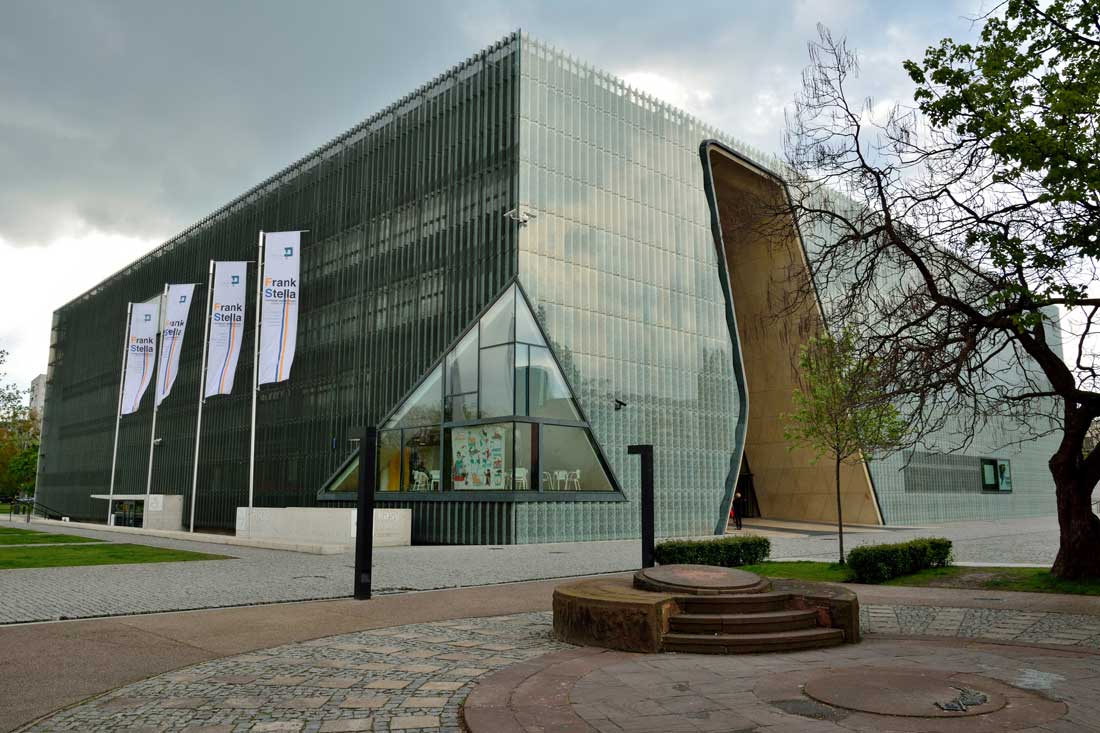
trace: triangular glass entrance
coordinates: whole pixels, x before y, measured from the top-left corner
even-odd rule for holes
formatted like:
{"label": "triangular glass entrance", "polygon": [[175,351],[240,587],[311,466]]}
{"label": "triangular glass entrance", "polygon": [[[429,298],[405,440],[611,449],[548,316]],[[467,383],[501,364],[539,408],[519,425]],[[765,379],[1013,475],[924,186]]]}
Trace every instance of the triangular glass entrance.
{"label": "triangular glass entrance", "polygon": [[[398,407],[389,414],[380,427],[378,491],[393,492],[503,491],[512,492],[610,492],[619,489],[522,290],[513,283],[456,342]],[[322,492],[353,491],[358,460],[353,456],[334,474]]]}

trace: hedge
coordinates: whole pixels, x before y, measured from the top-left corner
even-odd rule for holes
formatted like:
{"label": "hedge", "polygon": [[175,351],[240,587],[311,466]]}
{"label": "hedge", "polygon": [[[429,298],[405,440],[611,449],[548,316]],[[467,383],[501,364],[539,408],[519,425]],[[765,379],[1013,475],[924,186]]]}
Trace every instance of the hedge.
{"label": "hedge", "polygon": [[945,567],[951,563],[952,541],[942,538],[922,538],[903,543],[878,545],[868,545],[855,548],[848,553],[847,563],[854,576],[854,580],[860,583],[875,584],[930,568]]}
{"label": "hedge", "polygon": [[660,564],[694,564],[733,567],[760,563],[770,555],[770,542],[767,538],[752,536],[740,536],[709,540],[682,540],[662,542],[655,547],[655,560]]}

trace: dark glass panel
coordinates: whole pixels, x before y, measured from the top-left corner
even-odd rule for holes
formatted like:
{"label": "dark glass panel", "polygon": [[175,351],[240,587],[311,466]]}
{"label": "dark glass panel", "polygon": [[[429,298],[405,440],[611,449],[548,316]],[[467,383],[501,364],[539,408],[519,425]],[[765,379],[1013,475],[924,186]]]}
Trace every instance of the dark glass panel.
{"label": "dark glass panel", "polygon": [[528,346],[521,344],[517,344],[515,354],[515,415],[528,415],[527,393],[528,377],[529,355]]}
{"label": "dark glass panel", "polygon": [[438,425],[442,419],[442,366],[435,369],[406,402],[386,423],[387,428],[432,425]]}
{"label": "dark glass panel", "polygon": [[478,329],[474,328],[459,343],[446,358],[447,379],[446,394],[452,394],[476,391],[478,383],[477,372],[478,346]]}
{"label": "dark glass panel", "polygon": [[541,345],[545,345],[545,342],[538,327],[534,317],[527,305],[525,298],[519,296],[516,300],[516,315],[515,336],[517,341]]}
{"label": "dark glass panel", "polygon": [[542,491],[612,491],[613,487],[599,460],[587,430],[582,428],[552,425],[541,425],[540,429],[542,436],[542,449],[539,456],[541,484]]}
{"label": "dark glass panel", "polygon": [[479,413],[482,418],[510,416],[514,414],[514,381],[515,377],[513,347],[509,344],[481,350],[479,404]]}
{"label": "dark glass panel", "polygon": [[440,470],[442,453],[440,428],[435,426],[404,430],[403,465],[404,485],[405,491],[435,491],[440,489]]}
{"label": "dark glass panel", "polygon": [[489,310],[480,321],[481,335],[481,347],[483,348],[499,344],[513,342],[515,338],[515,286],[512,286]]}
{"label": "dark glass panel", "polygon": [[450,422],[463,422],[477,419],[478,415],[477,406],[477,393],[472,393],[452,395],[445,398],[445,419]]}
{"label": "dark glass panel", "polygon": [[575,420],[579,420],[580,416],[574,404],[567,385],[548,349],[543,347],[530,347],[528,374],[528,386],[529,414],[534,417]]}
{"label": "dark glass panel", "polygon": [[386,430],[379,433],[378,467],[379,477],[377,491],[400,491],[402,483],[401,430]]}

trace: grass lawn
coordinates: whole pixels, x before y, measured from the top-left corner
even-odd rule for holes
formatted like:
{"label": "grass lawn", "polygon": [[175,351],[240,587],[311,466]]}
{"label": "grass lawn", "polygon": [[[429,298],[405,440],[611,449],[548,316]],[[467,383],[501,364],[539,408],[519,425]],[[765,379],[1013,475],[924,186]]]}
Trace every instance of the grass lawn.
{"label": "grass lawn", "polygon": [[52,544],[90,543],[101,542],[101,540],[79,536],[52,533],[16,528],[0,527],[0,547],[7,545]]}
{"label": "grass lawn", "polygon": [[[1100,581],[1082,582],[1060,580],[1052,577],[1048,570],[1040,568],[988,567],[972,567],[952,566],[945,568],[934,568],[888,581],[883,585],[974,589],[1090,595],[1100,595]],[[851,574],[847,567],[834,563],[801,561],[797,562],[782,562],[778,561],[746,566],[741,569],[769,577],[828,582],[851,582]]]}
{"label": "grass lawn", "polygon": [[852,578],[848,568],[837,563],[802,561],[783,562],[779,561],[770,561],[761,564],[744,566],[740,569],[768,577],[814,581],[833,582],[848,582]]}
{"label": "grass lawn", "polygon": [[232,559],[226,556],[132,544],[97,543],[83,546],[62,546],[27,548],[23,547],[0,547],[0,570],[34,568],[169,562]]}

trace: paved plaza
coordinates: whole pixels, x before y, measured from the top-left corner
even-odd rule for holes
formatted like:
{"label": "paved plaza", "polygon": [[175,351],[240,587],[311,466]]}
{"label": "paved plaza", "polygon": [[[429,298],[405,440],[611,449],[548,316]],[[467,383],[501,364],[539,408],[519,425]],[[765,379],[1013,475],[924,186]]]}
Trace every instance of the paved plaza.
{"label": "paved plaza", "polygon": [[[551,638],[551,617],[547,611],[413,624],[333,636],[210,661],[144,680],[37,721],[28,731],[258,731],[463,731],[462,705],[479,684],[487,683],[474,700],[497,700],[466,721],[473,731],[542,730],[658,731],[764,731],[768,732],[878,730],[863,716],[816,703],[800,702],[790,688],[794,675],[814,670],[873,668],[972,671],[1021,691],[1047,717],[1035,725],[1009,725],[1003,715],[995,729],[967,719],[968,728],[899,727],[895,730],[1100,730],[1100,707],[1094,698],[1100,676],[1100,617],[951,607],[871,606],[864,608],[862,622],[867,638],[862,644],[818,651],[750,656],[636,655],[567,646]],[[500,713],[528,722],[510,729]],[[1045,648],[1010,646],[1004,642],[1038,644]],[[918,640],[898,640],[897,635],[924,635]],[[493,690],[503,686],[512,692],[503,698]],[[541,675],[537,684],[521,684],[532,675]],[[541,709],[538,720],[523,717]]]}
{"label": "paved plaza", "polygon": [[[72,533],[117,542],[128,542],[232,556],[231,560],[0,571],[0,624],[347,597],[351,591],[353,555],[318,555],[152,537],[34,523],[35,530]],[[374,584],[376,593],[437,589],[628,571],[639,566],[639,541],[600,542],[495,546],[419,546],[375,549]],[[988,522],[961,522],[916,529],[883,529],[845,532],[848,548],[867,543],[895,542],[921,536],[944,536],[953,540],[957,562],[1051,564],[1057,549],[1057,524],[1053,518]],[[812,532],[771,532],[772,559],[834,559],[836,550],[836,535],[819,530]]]}

